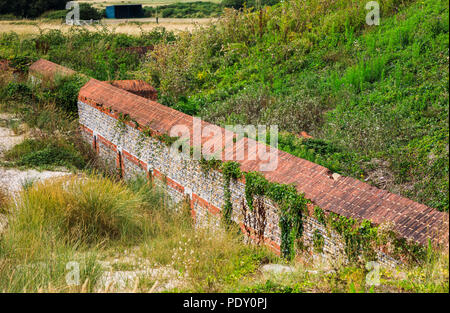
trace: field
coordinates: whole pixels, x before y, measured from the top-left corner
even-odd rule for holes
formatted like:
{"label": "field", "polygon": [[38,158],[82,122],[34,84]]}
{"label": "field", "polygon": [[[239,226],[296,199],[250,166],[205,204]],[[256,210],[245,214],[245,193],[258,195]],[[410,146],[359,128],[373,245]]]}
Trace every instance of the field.
{"label": "field", "polygon": [[[142,29],[144,31],[149,31],[159,27],[163,27],[170,31],[178,32],[181,31],[192,31],[198,26],[205,25],[215,20],[210,18],[194,19],[160,18],[157,25],[155,18],[148,18],[144,19],[136,19],[122,20],[118,19],[110,20],[103,20],[102,26],[84,26],[84,28],[93,31],[105,28],[114,32],[135,35],[139,35]],[[71,26],[63,24],[59,21],[37,20],[17,20],[13,21],[0,21],[0,33],[14,32],[22,35],[29,34],[38,34],[42,30],[46,31],[51,30],[60,30],[64,32],[68,31],[71,27]]]}

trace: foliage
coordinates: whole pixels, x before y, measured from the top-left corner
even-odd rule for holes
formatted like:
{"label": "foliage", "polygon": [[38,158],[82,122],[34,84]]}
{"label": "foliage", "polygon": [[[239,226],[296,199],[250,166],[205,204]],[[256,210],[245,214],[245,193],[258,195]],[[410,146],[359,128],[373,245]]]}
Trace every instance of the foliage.
{"label": "foliage", "polygon": [[240,9],[244,7],[249,8],[253,8],[251,7],[257,8],[267,6],[271,6],[276,4],[280,2],[279,0],[223,0],[221,3],[224,7],[236,9],[236,10]]}
{"label": "foliage", "polygon": [[[277,124],[281,130],[292,134],[280,139],[279,148],[327,167],[332,171],[362,179],[378,187],[385,188],[441,210],[448,211],[448,153],[446,147],[448,140],[448,7],[445,1],[386,1],[381,7],[382,23],[378,26],[368,26],[365,22],[365,1],[335,1],[327,2],[315,1],[287,1],[262,10],[262,15],[246,8],[241,11],[225,10],[220,20],[209,28],[201,29],[191,34],[182,33],[173,45],[156,45],[153,57],[135,74],[158,87],[161,101],[165,104],[218,124]],[[303,130],[314,136],[313,140],[294,139]]]}
{"label": "foliage", "polygon": [[357,262],[361,256],[365,260],[373,259],[376,255],[375,249],[378,243],[377,232],[377,227],[372,225],[370,221],[364,220],[360,223],[354,219],[350,218],[330,212],[328,216],[328,223],[330,227],[342,236],[345,244],[345,252],[350,261]]}
{"label": "foliage", "polygon": [[222,12],[222,7],[220,4],[209,2],[197,1],[199,2],[182,2],[165,5],[154,7],[144,7],[144,15],[147,17],[157,17],[155,16],[166,18],[196,18],[211,17],[215,17],[219,16]]}
{"label": "foliage", "polygon": [[50,169],[56,166],[62,166],[71,169],[81,169],[86,165],[85,161],[78,150],[73,146],[64,141],[52,139],[26,139],[21,143],[6,151],[4,156],[6,160],[12,162],[7,165],[10,166],[18,166],[31,167],[43,169]]}
{"label": "foliage", "polygon": [[245,176],[246,183],[245,192],[247,204],[252,211],[253,207],[254,196],[266,196],[275,202],[279,207],[279,212],[281,236],[281,250],[282,254],[285,258],[290,259],[294,257],[294,245],[295,239],[302,238],[303,228],[302,214],[306,211],[306,206],[308,201],[303,194],[299,194],[294,186],[269,182],[260,172],[247,172]]}
{"label": "foliage", "polygon": [[30,18],[37,17],[46,11],[51,10],[59,10],[64,9],[66,4],[67,0],[18,0],[14,1],[4,0],[0,0],[0,14],[11,13],[19,17]]}
{"label": "foliage", "polygon": [[141,198],[133,193],[120,183],[115,183],[108,179],[99,177],[90,177],[82,179],[78,178],[64,179],[46,184],[35,183],[32,187],[24,191],[18,204],[21,213],[13,221],[14,229],[18,231],[26,226],[32,228],[43,228],[49,231],[54,231],[56,236],[72,241],[82,241],[86,243],[99,243],[105,240],[116,240],[125,239],[130,240],[137,237],[143,231],[142,219],[144,212],[141,206]]}
{"label": "foliage", "polygon": [[129,79],[133,78],[130,72],[138,68],[141,58],[138,54],[126,52],[125,48],[136,46],[149,46],[161,42],[169,42],[175,39],[174,35],[164,29],[158,28],[148,32],[141,31],[140,37],[115,33],[105,28],[101,28],[95,31],[90,31],[85,28],[73,27],[66,32],[58,30],[40,30],[39,34],[28,36],[19,36],[14,33],[0,33],[0,59],[12,60],[13,66],[17,63],[21,65],[19,69],[27,70],[28,66],[37,59],[43,58],[72,69],[87,76],[102,80]]}
{"label": "foliage", "polygon": [[221,169],[222,171],[224,182],[224,192],[225,204],[222,210],[223,214],[223,220],[226,225],[230,225],[232,221],[231,219],[232,213],[233,208],[231,200],[231,194],[230,185],[232,179],[238,179],[242,174],[240,170],[240,164],[236,162],[230,161],[222,163]]}
{"label": "foliage", "polygon": [[[105,16],[105,12],[94,7],[92,4],[83,2],[84,3],[79,3],[79,10],[81,20],[100,20]],[[71,10],[54,10],[48,11],[43,13],[39,18],[54,19],[65,20],[67,15]]]}
{"label": "foliage", "polygon": [[102,19],[104,15],[102,11],[92,6],[92,4],[88,3],[80,3],[79,7],[80,9],[80,19],[83,20],[98,20]]}
{"label": "foliage", "polygon": [[314,216],[320,224],[326,225],[326,217],[324,212],[320,207],[316,206],[314,208]]}
{"label": "foliage", "polygon": [[317,229],[316,229],[313,234],[313,244],[314,250],[318,253],[319,253],[323,252],[324,242],[324,238],[320,231]]}

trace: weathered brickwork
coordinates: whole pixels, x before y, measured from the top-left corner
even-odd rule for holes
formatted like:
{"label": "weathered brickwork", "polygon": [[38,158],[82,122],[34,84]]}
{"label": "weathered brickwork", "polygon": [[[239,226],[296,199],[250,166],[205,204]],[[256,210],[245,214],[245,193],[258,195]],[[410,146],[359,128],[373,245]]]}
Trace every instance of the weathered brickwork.
{"label": "weathered brickwork", "polygon": [[[115,82],[120,88],[92,79],[80,90],[78,106],[82,138],[91,145],[101,159],[121,173],[124,179],[130,179],[138,175],[145,175],[156,184],[165,188],[171,203],[175,204],[184,200],[189,203],[196,225],[207,225],[220,226],[221,211],[225,204],[224,179],[219,170],[203,170],[198,161],[183,158],[179,153],[172,153],[164,143],[154,137],[144,136],[142,126],[149,127],[153,135],[167,135],[173,125],[184,125],[192,135],[195,130],[195,118],[152,101],[123,90],[140,91],[145,89],[151,99],[156,99],[156,91],[152,86],[141,87],[129,82]],[[276,169],[261,173],[267,180],[274,183],[291,184],[311,202],[311,207],[318,206],[325,212],[359,220],[368,220],[377,225],[389,222],[397,235],[420,244],[448,242],[448,231],[443,233],[441,229],[448,229],[448,214],[374,187],[355,179],[334,174],[326,168],[277,149],[278,163]],[[231,181],[232,220],[239,224],[243,232],[248,235],[249,241],[258,242],[262,241],[278,254],[280,253],[281,237],[278,208],[270,199],[256,198],[254,203],[264,208],[264,224],[256,216],[255,211],[248,212],[245,197],[245,180]],[[303,216],[303,245],[311,255],[327,258],[340,259],[344,255],[345,245],[340,235],[320,224],[309,211],[309,216]],[[254,144],[265,149],[265,145],[244,137],[235,141],[235,150],[227,151],[223,149],[221,159],[237,160],[243,172],[258,171],[265,162],[247,149],[249,145]],[[42,59],[30,66],[30,78],[37,83],[53,79],[57,75],[71,75],[76,72]],[[234,138],[227,138],[227,131],[217,126],[201,121],[201,127],[212,127],[222,135],[220,144],[222,148]],[[385,265],[394,266],[399,262],[378,250],[378,261]],[[320,253],[314,250],[314,235],[319,233],[323,240],[323,248]],[[244,160],[235,159],[238,147],[246,149],[248,154]],[[201,145],[208,141],[209,137],[201,138]],[[125,114],[129,119],[124,122],[121,118]]]}
{"label": "weathered brickwork", "polygon": [[[79,100],[79,120],[84,132],[83,138],[94,145],[101,158],[120,167],[125,179],[129,179],[139,175],[145,175],[151,177],[154,183],[167,191],[171,204],[181,203],[187,196],[190,201],[192,215],[197,226],[209,226],[220,227],[221,217],[221,209],[225,203],[222,172],[215,170],[203,170],[199,162],[189,159],[184,159],[182,154],[173,154],[165,144],[156,139],[142,136],[141,132],[127,125],[120,125],[118,120]],[[328,230],[314,218],[305,215],[303,219],[304,232],[303,241],[309,253],[313,253],[313,235],[316,230],[320,231],[324,239],[324,244],[322,257],[345,258],[344,245],[341,238],[336,232]],[[243,206],[247,205],[245,198],[245,183],[240,180],[232,180],[230,186],[232,207],[232,220],[241,226],[242,230],[249,235],[251,241],[258,241],[255,229],[257,225],[255,215],[250,212],[246,219],[243,214]],[[264,205],[266,221],[264,230],[263,241],[276,253],[280,254],[281,236],[278,209],[271,200],[264,198],[260,199]],[[386,265],[392,266],[397,265],[396,261],[380,253],[379,261]],[[97,139],[93,140],[94,134]],[[121,162],[116,161],[120,158]]]}
{"label": "weathered brickwork", "polygon": [[[183,158],[182,154],[173,154],[167,146],[156,139],[143,137],[138,130],[127,125],[119,126],[118,120],[101,112],[89,105],[79,101],[79,119],[84,131],[84,138],[89,142],[93,142],[93,133],[97,136],[98,153],[100,157],[110,163],[116,162],[120,150],[122,159],[122,170],[124,178],[128,179],[140,174],[145,175],[150,172],[156,185],[164,186],[174,203],[182,201],[186,195],[190,197],[194,217],[197,224],[203,224],[207,221],[218,226],[220,224],[221,210],[225,203],[222,172],[214,170],[204,171],[198,161]],[[279,250],[280,240],[280,231],[278,225],[278,210],[269,200],[265,199],[267,211],[267,226],[264,233],[264,237],[273,242],[279,247],[275,250]],[[233,209],[232,220],[241,225],[243,219],[241,211],[243,202],[246,206],[245,197],[245,184],[240,181],[232,181],[230,187]],[[110,144],[106,145],[105,140],[110,140]]]}
{"label": "weathered brickwork", "polygon": [[[221,172],[216,170],[203,170],[199,162],[188,159],[177,153],[171,153],[166,145],[153,137],[148,137],[128,120],[119,122],[120,114],[129,115],[137,125],[151,125],[151,130],[157,134],[167,135],[171,127],[176,124],[185,125],[192,134],[195,123],[192,117],[99,81],[91,80],[81,89],[79,97],[79,116],[83,139],[90,143],[100,158],[106,162],[108,166],[117,168],[125,180],[140,175],[144,175],[166,189],[171,202],[176,203],[185,200],[190,202],[192,215],[197,225],[209,224],[219,226],[221,217],[221,208],[225,206],[224,179]],[[395,232],[404,238],[424,245],[430,239],[434,242],[448,242],[448,234],[440,235],[439,230],[448,228],[448,215],[405,198],[374,187],[349,177],[336,176],[324,167],[293,156],[281,151],[277,151],[279,161],[277,169],[262,173],[271,182],[295,185],[298,192],[302,193],[315,205],[328,212],[359,220],[367,219],[376,224],[381,224],[388,221],[393,223]],[[232,181],[230,187],[232,207],[232,220],[238,223],[251,241],[257,242],[261,240],[277,253],[280,253],[281,238],[278,207],[267,198],[255,199],[264,209],[264,223],[257,219],[255,212],[248,212],[245,197],[245,181]],[[345,246],[340,235],[321,224],[310,215],[303,217],[303,246],[312,254],[314,243],[314,235],[319,233],[323,239],[323,248],[319,256],[337,258],[343,255]],[[45,60],[39,60],[30,69],[30,77],[37,82],[60,75],[73,75],[74,71]],[[263,163],[260,158],[251,159],[249,154],[246,159],[239,161],[242,171],[257,171]],[[245,147],[255,143],[252,139],[242,138],[236,142],[235,149],[231,153],[224,151],[222,157],[235,156],[238,147]],[[378,258],[381,263],[393,266],[398,262],[378,251]],[[222,128],[210,124],[224,136],[228,133]],[[201,121],[201,128],[209,124]],[[209,139],[202,137],[201,144]],[[226,136],[221,145],[227,141]]]}

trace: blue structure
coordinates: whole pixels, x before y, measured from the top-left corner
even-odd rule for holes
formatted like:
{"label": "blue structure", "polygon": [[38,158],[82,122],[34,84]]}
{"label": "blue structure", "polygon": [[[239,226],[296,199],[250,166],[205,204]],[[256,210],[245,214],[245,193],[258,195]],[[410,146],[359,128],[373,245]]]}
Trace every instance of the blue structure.
{"label": "blue structure", "polygon": [[144,14],[141,3],[137,5],[117,5],[107,6],[106,9],[106,17],[109,18],[115,18],[119,19],[128,18],[140,18],[144,17]]}

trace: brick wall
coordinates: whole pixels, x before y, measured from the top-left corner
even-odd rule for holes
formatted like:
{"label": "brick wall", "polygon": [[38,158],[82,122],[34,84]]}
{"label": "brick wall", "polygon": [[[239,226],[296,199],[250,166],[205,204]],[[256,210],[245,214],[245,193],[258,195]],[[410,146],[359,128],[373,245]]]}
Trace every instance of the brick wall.
{"label": "brick wall", "polygon": [[[80,123],[83,137],[109,166],[119,168],[125,180],[140,174],[148,176],[157,184],[165,187],[173,204],[188,199],[190,203],[192,215],[197,225],[210,224],[218,226],[224,201],[223,178],[221,172],[213,170],[205,172],[197,161],[182,159],[179,154],[172,155],[167,146],[154,137],[145,137],[141,131],[143,125],[149,126],[154,134],[168,134],[173,125],[185,125],[192,135],[194,128],[194,118],[153,101],[141,97],[115,87],[110,84],[91,79],[80,91],[78,106]],[[394,232],[401,237],[416,243],[425,244],[430,240],[434,243],[448,243],[448,232],[449,218],[448,214],[374,187],[355,179],[334,174],[326,168],[282,151],[277,151],[278,165],[276,169],[262,173],[269,182],[291,184],[311,202],[311,207],[318,206],[326,212],[358,220],[368,220],[377,225],[388,222],[392,223]],[[251,241],[259,241],[263,231],[263,240],[275,253],[280,253],[281,236],[278,209],[269,199],[261,198],[256,199],[266,208],[266,223],[264,229],[259,229],[253,212],[242,215],[242,209],[246,207],[244,180],[231,181],[231,196],[233,209],[232,220],[238,223]],[[324,227],[310,214],[303,217],[303,242],[312,255],[313,249],[314,233],[320,233],[325,241],[321,257],[343,258],[344,243],[339,234]],[[30,67],[30,78],[38,82],[43,78],[51,80],[55,75],[70,75],[75,72],[57,64],[41,59]],[[244,172],[259,170],[265,162],[258,158],[252,159],[247,148],[247,157],[243,160],[236,160]],[[227,131],[222,128],[202,121],[200,127],[211,126],[222,135],[222,149],[225,144]],[[249,144],[264,145],[246,137],[236,141],[235,147],[248,147]],[[378,258],[381,263],[394,266],[398,262],[378,251]],[[126,127],[118,127],[118,119],[121,113],[131,117],[135,124],[126,121]],[[222,160],[235,155],[236,151],[222,152]],[[202,138],[201,145],[209,139]]]}
{"label": "brick wall", "polygon": [[[168,193],[172,203],[178,203],[189,197],[192,215],[197,226],[207,225],[220,228],[221,210],[225,203],[222,172],[215,170],[204,171],[198,161],[183,159],[180,154],[171,154],[169,147],[155,138],[143,137],[137,129],[128,125],[118,130],[118,120],[86,103],[78,101],[79,121],[82,126],[83,138],[94,146],[102,159],[120,168],[125,179],[129,179],[139,174],[151,177],[155,184],[164,188]],[[304,232],[303,239],[309,253],[313,253],[313,234],[316,229],[320,231],[323,236],[325,243],[321,257],[345,258],[343,241],[337,233],[327,230],[315,218],[304,216]],[[247,204],[245,198],[245,183],[241,180],[232,180],[230,187],[233,210],[232,220],[240,225],[244,233],[249,231],[250,240],[256,241],[255,230],[255,217],[251,212],[246,220],[242,214],[242,206]],[[276,253],[280,254],[281,236],[278,209],[271,200],[262,198],[266,211],[266,225],[264,231],[264,243]],[[393,266],[398,262],[382,254],[380,260],[383,264]]]}

